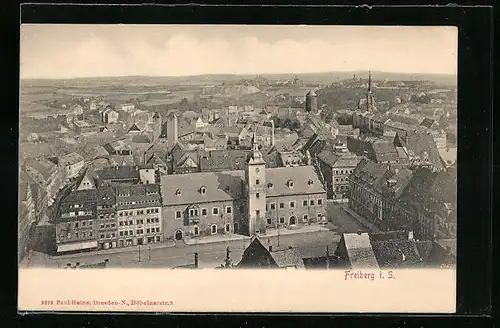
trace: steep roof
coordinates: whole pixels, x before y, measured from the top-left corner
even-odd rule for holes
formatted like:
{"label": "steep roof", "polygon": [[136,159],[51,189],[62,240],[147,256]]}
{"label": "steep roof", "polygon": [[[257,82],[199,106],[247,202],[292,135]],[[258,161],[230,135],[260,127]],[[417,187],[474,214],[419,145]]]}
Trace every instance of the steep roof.
{"label": "steep roof", "polygon": [[244,150],[214,150],[216,151],[211,151],[200,154],[201,155],[199,160],[200,168],[202,172],[211,171],[216,171],[223,170],[221,171],[242,170],[245,168],[245,162],[248,152]]}
{"label": "steep roof", "polygon": [[398,134],[396,135],[397,141],[401,146],[406,146],[407,150],[414,156],[418,156],[421,158],[427,158],[432,165],[438,169],[444,168],[444,164],[432,136],[424,132],[415,130],[416,131],[408,131],[405,138],[403,138]]}
{"label": "steep roof", "polygon": [[344,241],[347,252],[352,269],[364,269],[373,268],[377,269],[379,268],[377,260],[371,244],[370,239],[368,233],[344,233],[343,236]]}
{"label": "steep roof", "polygon": [[98,170],[95,172],[99,179],[104,180],[111,180],[134,179],[139,179],[139,172],[135,166],[115,166],[113,167],[109,167]]}
{"label": "steep roof", "polygon": [[68,154],[61,157],[60,160],[65,165],[73,165],[82,161],[84,161],[84,158],[79,154],[75,152],[72,152]]}
{"label": "steep roof", "polygon": [[269,252],[271,256],[279,268],[295,267],[296,268],[304,268],[304,262],[298,249],[294,248],[274,251]]}
{"label": "steep roof", "polygon": [[[245,173],[244,169],[236,171],[207,172],[178,175],[172,175],[162,176],[161,180],[163,200],[164,205],[199,203],[240,199],[243,197],[242,189]],[[272,168],[266,169],[267,197],[273,197],[286,195],[305,194],[313,194],[324,193],[325,190],[312,166],[302,166],[298,167],[288,167]],[[202,186],[206,188],[206,193],[202,195],[201,190]],[[293,181],[293,187],[288,186],[288,181]]]}
{"label": "steep roof", "polygon": [[47,160],[43,158],[28,158],[25,162],[25,166],[28,166],[39,172],[43,177],[46,180],[50,179],[51,176],[57,171],[58,167],[54,164]]}

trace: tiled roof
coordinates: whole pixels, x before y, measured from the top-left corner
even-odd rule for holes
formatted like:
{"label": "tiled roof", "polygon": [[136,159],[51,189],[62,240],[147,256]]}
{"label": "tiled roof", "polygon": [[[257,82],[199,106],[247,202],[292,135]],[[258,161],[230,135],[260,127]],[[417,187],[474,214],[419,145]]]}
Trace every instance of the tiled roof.
{"label": "tiled roof", "polygon": [[288,249],[276,251],[269,252],[271,256],[277,265],[281,268],[293,267],[298,268],[304,268],[304,263],[302,258],[298,249],[292,248],[293,249]]}
{"label": "tiled roof", "polygon": [[351,266],[354,269],[358,269],[379,268],[378,263],[373,250],[368,233],[344,233],[343,237],[345,245]]}
{"label": "tiled roof", "polygon": [[[240,170],[239,171],[209,172],[172,175],[161,176],[161,188],[163,201],[163,205],[167,205],[186,204],[240,199],[242,191],[242,182],[244,178],[244,171]],[[207,192],[203,195],[201,192],[201,187],[205,187]],[[179,196],[175,193],[179,191]]]}
{"label": "tiled roof", "polygon": [[97,205],[114,205],[116,202],[116,197],[114,188],[109,186],[104,186],[96,189],[97,196],[96,194],[96,197],[97,201]]}
{"label": "tiled roof", "polygon": [[214,150],[216,151],[211,151],[200,154],[201,155],[199,160],[200,168],[202,172],[211,171],[220,171],[243,170],[245,167],[245,162],[248,152],[244,150]]}
{"label": "tiled roof", "polygon": [[[162,176],[162,188],[163,204],[167,205],[197,203],[241,199],[242,197],[242,189],[245,172],[243,170],[235,171],[209,172]],[[266,169],[267,197],[273,197],[286,195],[305,194],[313,194],[324,193],[325,191],[312,166],[302,166],[298,167],[292,167],[272,168]],[[289,181],[293,181],[293,187],[289,188],[287,184]],[[206,193],[202,195],[201,190],[202,186],[206,188]],[[178,190],[181,195],[175,195]]]}
{"label": "tiled roof", "polygon": [[436,120],[429,118],[424,118],[424,120],[419,124],[425,127],[430,129],[436,122]]}
{"label": "tiled roof", "polygon": [[117,209],[128,208],[138,208],[150,206],[161,206],[160,184],[136,184],[138,185],[123,186],[119,186],[115,187]]}
{"label": "tiled roof", "polygon": [[57,165],[54,164],[47,160],[43,158],[38,159],[30,158],[25,161],[25,165],[30,167],[37,171],[42,175],[45,180],[49,180],[53,174],[58,170]]}
{"label": "tiled roof", "polygon": [[380,267],[383,268],[412,267],[419,267],[423,265],[423,260],[418,252],[417,246],[415,240],[391,239],[390,240],[380,241],[372,241],[371,245]]}
{"label": "tiled roof", "polygon": [[379,184],[380,181],[384,176],[387,170],[386,166],[375,163],[365,159],[362,159],[358,165],[354,170],[352,176],[354,178],[361,182],[373,187]]}
{"label": "tiled roof", "polygon": [[428,134],[424,132],[418,131],[408,131],[405,138],[398,135],[396,137],[398,143],[402,146],[406,146],[408,150],[412,152],[414,156],[418,156],[421,158],[427,157],[432,165],[438,169],[440,169],[444,167],[443,161],[439,153],[433,138]]}
{"label": "tiled roof", "polygon": [[96,171],[96,174],[100,180],[110,180],[133,179],[139,179],[139,172],[135,166],[115,166],[101,169]]}
{"label": "tiled roof", "polygon": [[141,135],[136,135],[132,136],[131,141],[131,142],[136,143],[144,143],[148,144],[151,143],[151,140],[148,135],[144,134],[139,134]]}
{"label": "tiled roof", "polygon": [[84,161],[84,158],[79,154],[75,152],[73,152],[59,158],[61,159],[59,160],[66,165],[71,165]]}

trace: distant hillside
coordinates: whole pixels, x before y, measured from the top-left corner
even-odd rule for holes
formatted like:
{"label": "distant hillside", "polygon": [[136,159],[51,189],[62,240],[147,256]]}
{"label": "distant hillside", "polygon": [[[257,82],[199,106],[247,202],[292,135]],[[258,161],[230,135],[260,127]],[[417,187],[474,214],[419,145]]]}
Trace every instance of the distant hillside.
{"label": "distant hillside", "polygon": [[[67,86],[90,87],[98,85],[126,85],[130,86],[137,85],[180,85],[184,84],[189,85],[208,85],[234,82],[251,79],[255,79],[256,75],[216,74],[208,74],[206,75],[182,76],[181,77],[139,76],[107,77],[97,77],[66,79],[21,79],[21,86],[39,86],[37,87],[63,85]],[[364,78],[368,76],[368,71],[353,71],[351,72],[332,72],[310,73],[294,74],[296,73],[284,74],[261,74],[260,77],[271,80],[292,80],[296,75],[302,82],[330,84],[340,80],[352,78],[355,73],[357,77]],[[457,84],[457,77],[453,75],[392,73],[372,71],[372,76],[374,80],[384,80],[386,79],[394,81],[427,80],[434,82],[441,85],[449,85],[453,86]]]}

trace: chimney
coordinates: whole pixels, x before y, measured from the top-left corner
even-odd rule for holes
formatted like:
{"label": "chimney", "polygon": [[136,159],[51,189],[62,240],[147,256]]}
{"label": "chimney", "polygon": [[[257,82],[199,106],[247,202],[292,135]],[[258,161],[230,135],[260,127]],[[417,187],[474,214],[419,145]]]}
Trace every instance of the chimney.
{"label": "chimney", "polygon": [[408,239],[410,240],[414,240],[414,235],[413,231],[409,231],[408,235]]}
{"label": "chimney", "polygon": [[195,263],[194,264],[197,269],[199,265],[198,257],[198,253],[194,253],[194,259]]}
{"label": "chimney", "polygon": [[272,252],[272,245],[269,245],[269,252]]}

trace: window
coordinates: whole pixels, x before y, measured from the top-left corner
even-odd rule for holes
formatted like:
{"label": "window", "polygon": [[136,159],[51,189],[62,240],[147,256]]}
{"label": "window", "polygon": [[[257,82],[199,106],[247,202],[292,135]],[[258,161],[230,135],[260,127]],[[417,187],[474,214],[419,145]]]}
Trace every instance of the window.
{"label": "window", "polygon": [[150,234],[148,233],[150,233],[150,229],[148,227],[146,230],[146,233]]}
{"label": "window", "polygon": [[75,228],[78,228],[79,225],[77,221],[75,224]]}
{"label": "window", "polygon": [[217,226],[216,225],[212,225],[211,228],[211,232],[212,234],[216,234],[217,232]]}
{"label": "window", "polygon": [[88,223],[89,226],[91,226],[93,222],[92,220],[89,220]]}
{"label": "window", "polygon": [[230,224],[226,224],[225,227],[225,232],[230,232]]}
{"label": "window", "polygon": [[256,179],[256,183],[254,184],[259,185],[260,184],[260,180],[258,179]]}
{"label": "window", "polygon": [[268,184],[268,188],[271,188],[269,189],[273,188],[273,184],[271,182],[269,183]]}
{"label": "window", "polygon": [[203,186],[200,190],[201,194],[205,195],[206,193],[206,188],[204,187]]}
{"label": "window", "polygon": [[104,238],[104,234],[100,234],[100,237],[101,239]]}
{"label": "window", "polygon": [[100,224],[100,228],[104,228],[105,225],[104,224]]}
{"label": "window", "polygon": [[155,218],[154,220],[157,224],[159,222],[159,218]]}
{"label": "window", "polygon": [[317,201],[317,205],[322,205],[322,199],[318,199]]}
{"label": "window", "polygon": [[267,224],[270,225],[272,224],[272,219],[271,218],[267,218]]}
{"label": "window", "polygon": [[115,223],[111,223],[111,228],[114,228],[115,227]]}
{"label": "window", "polygon": [[270,206],[271,210],[275,210],[276,208],[276,204],[274,203],[270,203]]}
{"label": "window", "polygon": [[260,210],[256,210],[256,216],[259,217],[260,215]]}
{"label": "window", "polygon": [[294,186],[294,184],[292,180],[288,180],[287,185],[289,188],[293,188]]}
{"label": "window", "polygon": [[130,220],[129,223],[131,225],[133,225],[133,220]]}
{"label": "window", "polygon": [[303,222],[308,222],[308,218],[309,219],[307,214],[304,214],[303,217]]}
{"label": "window", "polygon": [[308,185],[312,185],[313,184],[313,180],[308,180]]}
{"label": "window", "polygon": [[178,196],[182,195],[181,194],[181,192],[178,188],[178,190],[176,190],[175,194]]}
{"label": "window", "polygon": [[231,206],[227,206],[226,209],[226,214],[231,214],[232,212],[232,207]]}
{"label": "window", "polygon": [[293,201],[291,201],[289,205],[290,205],[290,208],[295,208],[295,202]]}
{"label": "window", "polygon": [[218,215],[219,213],[219,209],[216,207],[214,207],[213,210],[213,215]]}
{"label": "window", "polygon": [[306,207],[307,207],[308,203],[307,200],[303,200],[303,206]]}
{"label": "window", "polygon": [[79,234],[77,233],[75,233],[75,238],[78,238],[79,236]]}
{"label": "window", "polygon": [[310,205],[313,206],[315,205],[315,201],[314,200],[310,200]]}
{"label": "window", "polygon": [[123,216],[123,212],[121,212],[120,211],[119,216]]}
{"label": "window", "polygon": [[207,216],[207,209],[205,208],[204,207],[201,211],[201,212],[203,216]]}
{"label": "window", "polygon": [[82,226],[86,226],[86,221],[83,221],[82,224]]}
{"label": "window", "polygon": [[115,233],[113,233],[110,235],[114,238],[115,237]]}
{"label": "window", "polygon": [[256,198],[259,199],[260,198],[260,194],[258,193],[256,193]]}
{"label": "window", "polygon": [[181,211],[176,211],[176,218],[181,218]]}
{"label": "window", "polygon": [[124,234],[123,230],[122,232],[121,230],[119,233],[120,236],[123,236]]}
{"label": "window", "polygon": [[128,235],[128,231],[124,231],[124,235],[127,236]]}
{"label": "window", "polygon": [[285,203],[280,203],[279,206],[282,210],[285,206],[284,205],[284,204]]}
{"label": "window", "polygon": [[196,225],[194,228],[194,235],[197,236],[199,235],[199,229]]}
{"label": "window", "polygon": [[284,224],[285,220],[284,217],[280,217],[279,219],[279,223],[282,224]]}
{"label": "window", "polygon": [[93,236],[93,232],[91,231],[89,234],[90,238],[91,237]]}
{"label": "window", "polygon": [[156,242],[160,242],[161,240],[161,236],[156,236]]}
{"label": "window", "polygon": [[106,238],[110,238],[110,233],[107,233],[106,236]]}

